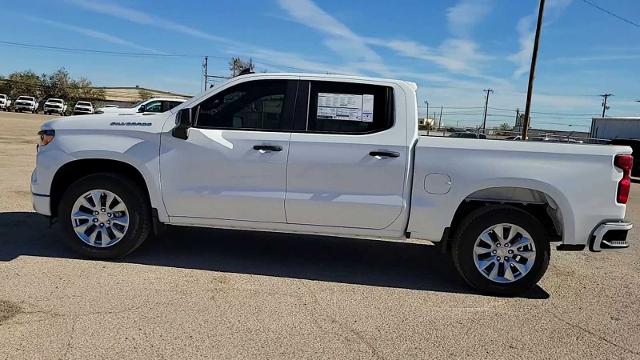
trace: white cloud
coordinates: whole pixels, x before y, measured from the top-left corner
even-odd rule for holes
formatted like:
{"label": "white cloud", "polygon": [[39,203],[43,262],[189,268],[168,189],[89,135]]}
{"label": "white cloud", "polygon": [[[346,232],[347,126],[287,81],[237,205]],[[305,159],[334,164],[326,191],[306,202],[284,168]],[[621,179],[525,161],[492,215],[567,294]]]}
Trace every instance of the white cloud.
{"label": "white cloud", "polygon": [[467,37],[469,31],[482,20],[490,11],[494,0],[463,0],[448,10],[447,19],[451,30],[456,36],[446,39],[437,48],[432,48],[412,40],[396,39],[387,39],[362,36],[357,34],[344,24],[320,8],[312,0],[278,0],[279,5],[285,10],[292,20],[311,28],[328,37],[323,41],[324,45],[343,57],[350,63],[357,63],[361,69],[385,76],[391,76],[394,72],[387,67],[380,56],[373,50],[372,46],[389,49],[402,56],[434,63],[454,73],[470,76],[480,76],[480,67],[492,58],[481,52],[478,45]]}
{"label": "white cloud", "polygon": [[454,6],[447,9],[447,20],[449,30],[455,35],[459,37],[464,37],[468,36],[470,31],[486,17],[490,13],[493,1],[491,0],[462,0]]}
{"label": "white cloud", "polygon": [[530,62],[534,43],[535,31],[530,30],[535,19],[534,15],[530,15],[519,19],[516,28],[518,35],[519,51],[509,56],[508,59],[517,65],[516,69],[513,74],[514,78],[519,78],[530,70]]}
{"label": "white cloud", "polygon": [[384,63],[381,57],[372,49],[368,45],[365,39],[355,33],[344,24],[323,10],[310,0],[278,0],[278,4],[285,10],[292,19],[297,22],[328,36],[323,42],[326,46],[345,59],[349,62],[355,62],[360,63],[362,68],[380,75],[386,76],[390,76],[391,73]]}
{"label": "white cloud", "polygon": [[[537,19],[537,9],[535,12],[519,19],[516,26],[516,30],[518,34],[518,38],[519,50],[508,57],[509,60],[516,64],[516,69],[513,75],[514,78],[518,78],[529,72],[535,34],[535,23]],[[551,0],[546,4],[545,15],[546,20],[543,25],[543,32],[545,27],[553,23],[572,2],[574,0]]]}
{"label": "white cloud", "polygon": [[162,52],[152,48],[141,45],[135,43],[113,35],[91,29],[68,24],[46,19],[30,16],[22,16],[27,20],[54,27],[78,33],[90,37],[114,44],[148,52],[159,54],[164,54]]}
{"label": "white cloud", "polygon": [[180,24],[170,20],[150,15],[144,12],[112,3],[98,0],[65,0],[68,2],[82,8],[114,17],[120,18],[132,22],[140,24],[153,26],[195,37],[213,41],[224,42],[229,42],[226,38],[204,32],[191,27]]}
{"label": "white cloud", "polygon": [[[340,66],[312,61],[298,55],[245,43],[206,32],[161,17],[150,15],[138,10],[102,0],[65,0],[70,3],[86,10],[142,25],[156,27],[184,35],[213,42],[221,45],[218,49],[233,56],[250,56],[256,58],[258,64],[267,66],[273,70],[289,70],[293,69],[303,71],[342,73],[357,73],[357,69],[347,66]],[[368,68],[376,69],[377,64],[373,63]]]}

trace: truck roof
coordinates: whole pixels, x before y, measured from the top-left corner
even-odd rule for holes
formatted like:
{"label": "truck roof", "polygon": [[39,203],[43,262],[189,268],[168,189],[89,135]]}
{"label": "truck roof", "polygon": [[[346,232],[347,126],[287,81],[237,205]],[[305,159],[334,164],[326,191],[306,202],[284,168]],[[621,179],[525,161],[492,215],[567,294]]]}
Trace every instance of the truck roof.
{"label": "truck roof", "polygon": [[[355,75],[335,74],[300,73],[250,73],[252,74],[241,75],[230,79],[186,101],[184,106],[189,106],[193,103],[208,96],[213,92],[217,92],[219,88],[231,83],[238,81],[244,81],[264,79],[299,80],[333,81],[344,82],[379,84],[383,83],[394,84],[417,91],[417,83],[402,80],[383,78],[379,78]],[[175,111],[179,108],[175,108],[170,111]]]}
{"label": "truck roof", "polygon": [[402,80],[387,78],[382,78],[363,76],[358,75],[340,74],[305,73],[262,73],[258,74],[254,73],[240,76],[243,78],[253,77],[258,78],[298,78],[302,79],[329,80],[355,82],[362,82],[366,83],[375,82],[389,82],[407,85],[417,90],[417,84],[413,82]]}

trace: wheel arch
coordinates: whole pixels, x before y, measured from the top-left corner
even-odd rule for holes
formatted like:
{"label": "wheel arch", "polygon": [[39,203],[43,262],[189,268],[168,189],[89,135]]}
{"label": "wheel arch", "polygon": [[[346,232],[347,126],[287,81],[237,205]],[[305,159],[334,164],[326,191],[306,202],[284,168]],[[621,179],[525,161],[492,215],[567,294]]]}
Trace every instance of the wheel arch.
{"label": "wheel arch", "polygon": [[145,197],[149,205],[153,207],[150,196],[149,186],[142,173],[134,166],[126,162],[119,160],[95,158],[86,158],[68,162],[61,166],[56,172],[52,180],[50,194],[50,202],[52,217],[56,217],[61,199],[64,193],[71,184],[83,177],[91,174],[103,172],[109,172],[123,175],[129,178],[137,184],[143,191]]}
{"label": "wheel arch", "polygon": [[567,235],[572,236],[572,234],[567,234],[568,225],[573,215],[566,200],[561,194],[554,191],[546,191],[534,186],[521,186],[512,185],[508,186],[494,186],[477,189],[464,197],[457,207],[449,227],[445,231],[444,241],[446,250],[450,249],[451,243],[455,238],[461,224],[468,215],[478,209],[489,206],[506,205],[517,207],[537,218],[543,225],[550,241],[562,241]]}

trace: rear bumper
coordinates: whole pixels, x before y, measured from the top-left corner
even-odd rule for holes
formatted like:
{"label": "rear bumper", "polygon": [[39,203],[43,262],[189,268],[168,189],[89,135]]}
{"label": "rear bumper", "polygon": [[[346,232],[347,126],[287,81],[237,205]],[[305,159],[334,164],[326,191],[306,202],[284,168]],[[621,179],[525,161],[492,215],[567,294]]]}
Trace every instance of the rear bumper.
{"label": "rear bumper", "polygon": [[594,252],[598,252],[602,250],[611,249],[627,248],[629,246],[627,239],[628,231],[633,227],[633,223],[623,222],[607,222],[599,225],[593,231],[591,236],[589,249]]}

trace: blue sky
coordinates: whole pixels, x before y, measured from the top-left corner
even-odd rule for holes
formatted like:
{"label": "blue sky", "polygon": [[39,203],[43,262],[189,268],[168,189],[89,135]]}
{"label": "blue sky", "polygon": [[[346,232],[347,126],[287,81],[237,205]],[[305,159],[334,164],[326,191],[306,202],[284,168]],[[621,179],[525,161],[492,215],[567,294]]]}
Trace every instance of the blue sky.
{"label": "blue sky", "polygon": [[[141,86],[192,94],[201,91],[201,55],[209,55],[209,73],[227,75],[227,59],[235,55],[254,58],[258,71],[293,71],[346,73],[405,79],[418,83],[420,101],[428,99],[432,109],[445,106],[443,119],[446,124],[472,126],[480,123],[484,96],[483,89],[494,88],[490,101],[489,125],[513,121],[515,108],[524,109],[528,72],[538,0],[349,1],[315,0],[212,1],[32,0],[28,5],[16,1],[3,4],[3,19],[0,23],[0,41],[111,51],[157,54],[162,56],[132,57],[69,53],[0,45],[0,74],[27,69],[47,73],[63,65],[74,76],[86,76],[100,86]],[[533,104],[532,127],[587,131],[592,114],[601,113],[601,92],[611,92],[609,115],[640,116],[640,63],[640,29],[602,12],[580,0],[547,0]],[[636,22],[640,22],[640,0],[589,0]]]}

